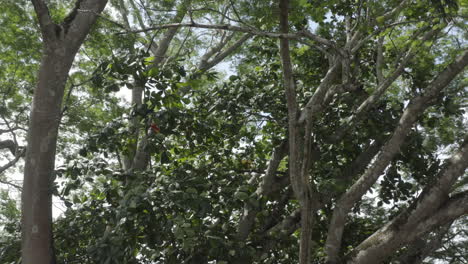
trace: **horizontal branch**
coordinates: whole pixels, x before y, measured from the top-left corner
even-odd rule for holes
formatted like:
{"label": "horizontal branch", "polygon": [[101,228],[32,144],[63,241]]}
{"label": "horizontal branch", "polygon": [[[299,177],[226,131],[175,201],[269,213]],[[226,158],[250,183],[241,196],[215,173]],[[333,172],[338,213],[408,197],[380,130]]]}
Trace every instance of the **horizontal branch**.
{"label": "horizontal branch", "polygon": [[15,155],[17,147],[18,147],[13,140],[2,140],[4,141],[0,141],[0,150],[3,149],[7,149],[14,155]]}
{"label": "horizontal branch", "polygon": [[25,130],[25,129],[18,126],[16,126],[11,128],[5,129],[0,129],[0,134],[9,133],[11,133],[17,130]]}
{"label": "horizontal branch", "polygon": [[324,45],[332,48],[336,48],[336,45],[331,41],[327,39],[321,37],[307,30],[290,33],[265,32],[252,27],[243,26],[238,26],[227,24],[202,24],[194,22],[188,23],[175,23],[158,25],[150,27],[134,30],[129,30],[116,33],[117,34],[141,33],[149,31],[172,28],[183,27],[196,28],[209,29],[224,30],[228,31],[248,33],[256,36],[260,36],[273,38],[296,39],[307,38]]}
{"label": "horizontal branch", "polygon": [[203,24],[193,22],[189,23],[174,23],[158,25],[150,27],[140,29],[121,32],[115,33],[118,34],[139,33],[163,29],[183,27],[196,28],[211,29],[233,31],[238,32],[249,33],[260,36],[272,37],[277,38],[286,38],[291,39],[298,38],[300,34],[294,33],[282,33],[266,32],[260,31],[254,28],[248,27],[243,27],[226,24]]}

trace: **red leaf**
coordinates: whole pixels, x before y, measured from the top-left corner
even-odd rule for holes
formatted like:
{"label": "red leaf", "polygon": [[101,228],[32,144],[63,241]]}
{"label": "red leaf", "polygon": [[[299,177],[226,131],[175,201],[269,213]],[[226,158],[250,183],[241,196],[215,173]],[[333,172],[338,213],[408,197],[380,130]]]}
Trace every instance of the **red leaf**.
{"label": "red leaf", "polygon": [[160,128],[154,123],[153,122],[150,126],[154,133],[156,134],[160,132]]}

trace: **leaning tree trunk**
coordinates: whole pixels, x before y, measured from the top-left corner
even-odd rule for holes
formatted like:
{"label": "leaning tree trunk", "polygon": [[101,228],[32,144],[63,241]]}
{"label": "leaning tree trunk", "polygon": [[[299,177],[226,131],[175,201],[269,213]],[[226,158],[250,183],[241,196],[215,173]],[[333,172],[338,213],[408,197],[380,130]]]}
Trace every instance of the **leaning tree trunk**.
{"label": "leaning tree trunk", "polygon": [[43,39],[43,55],[39,72],[37,85],[35,89],[30,117],[30,125],[27,140],[27,149],[25,161],[24,178],[22,197],[22,264],[46,264],[55,263],[55,257],[52,238],[52,197],[51,186],[54,172],[56,145],[60,120],[61,105],[66,81],[75,56],[94,22],[106,4],[107,0],[78,0],[74,9],[60,25],[54,23],[50,17],[48,8],[45,2],[41,0],[32,0],[39,22]]}

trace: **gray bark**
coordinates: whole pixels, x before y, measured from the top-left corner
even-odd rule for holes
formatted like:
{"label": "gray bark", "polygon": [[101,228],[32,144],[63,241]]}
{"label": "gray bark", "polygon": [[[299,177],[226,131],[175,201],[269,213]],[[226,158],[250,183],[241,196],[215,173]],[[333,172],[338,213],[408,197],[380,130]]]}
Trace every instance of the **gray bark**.
{"label": "gray bark", "polygon": [[449,222],[434,232],[434,236],[431,237],[427,236],[418,238],[406,247],[405,252],[398,258],[397,263],[402,264],[419,264],[423,263],[424,259],[441,247],[443,244],[443,239],[446,235],[450,228],[453,222]]}
{"label": "gray bark", "polygon": [[442,89],[446,87],[455,76],[463,70],[468,63],[468,51],[466,51],[455,61],[446,67],[426,89],[424,94],[413,99],[409,104],[399,121],[398,125],[390,138],[377,156],[372,166],[368,169],[363,174],[338,201],[335,207],[330,225],[328,231],[326,246],[327,257],[329,263],[336,263],[338,260],[338,254],[340,247],[343,231],[347,216],[352,207],[372,186],[393,158],[399,151],[399,149],[411,127],[417,119],[437,96]]}
{"label": "gray bark", "polygon": [[377,45],[376,68],[376,73],[378,84],[381,85],[384,81],[383,69],[384,61],[383,51],[384,37],[380,37],[378,40]]}
{"label": "gray bark", "polygon": [[[276,173],[280,163],[287,153],[288,146],[285,140],[280,146],[276,147],[269,162],[269,165],[263,178],[262,182],[256,191],[256,193],[259,197],[266,196],[280,189],[285,184],[281,184],[284,182],[277,178]],[[244,211],[242,216],[239,222],[237,230],[237,238],[240,240],[245,240],[250,233],[253,227],[258,210],[248,203],[244,204]]]}
{"label": "gray bark", "polygon": [[[308,264],[310,257],[310,248],[311,234],[313,222],[311,191],[307,166],[304,162],[309,157],[302,155],[300,147],[303,147],[298,125],[297,115],[298,107],[296,97],[296,92],[293,74],[292,65],[289,48],[289,40],[286,38],[280,38],[280,53],[283,70],[284,87],[286,94],[288,113],[289,159],[289,170],[292,188],[296,197],[300,203],[301,209],[301,230],[300,241],[299,264]],[[289,0],[281,0],[279,4],[280,16],[280,30],[283,34],[287,34],[289,30],[288,19],[288,12]],[[306,129],[305,140],[306,146],[310,136],[309,129]],[[305,126],[310,127],[309,122]]]}
{"label": "gray bark", "polygon": [[[145,128],[147,127],[140,125],[141,117],[134,117],[131,122],[132,135],[135,140],[130,149],[133,151],[124,157],[124,166],[125,170],[133,170],[140,171],[146,169],[150,160],[150,155],[146,150],[148,135],[141,136],[142,133],[146,133]],[[165,60],[165,56],[172,41],[179,29],[178,27],[174,27],[168,29],[163,36],[158,45],[152,45],[151,51],[152,51],[155,59],[154,59],[152,67],[159,67]],[[132,93],[132,103],[136,108],[142,104],[142,98],[144,90],[144,83],[135,83]],[[178,11],[174,18],[174,22],[178,23],[183,19],[187,11],[187,8],[183,2],[178,9]],[[143,21],[139,17],[140,24],[142,25]]]}
{"label": "gray bark", "polygon": [[440,171],[434,184],[426,186],[418,199],[405,211],[395,218],[389,223],[364,241],[353,251],[351,259],[348,263],[375,263],[383,259],[391,254],[405,244],[411,242],[427,232],[441,225],[452,221],[461,215],[468,213],[468,192],[461,193],[448,198],[451,187],[455,182],[465,171],[468,166],[468,136],[457,153],[456,153],[445,163],[444,168]]}
{"label": "gray bark", "polygon": [[[365,115],[378,101],[387,90],[395,81],[399,77],[403,74],[405,68],[414,56],[416,55],[417,51],[420,47],[413,47],[407,52],[401,62],[398,66],[388,77],[383,80],[379,81],[379,84],[373,94],[372,94],[363,102],[359,106],[353,115],[348,119],[344,125],[339,128],[335,134],[331,136],[331,141],[336,142],[343,138],[347,132],[361,120]],[[431,30],[422,37],[422,41],[426,41],[432,38],[439,30]]]}
{"label": "gray bark", "polygon": [[51,181],[54,169],[56,145],[61,112],[61,105],[68,74],[78,50],[95,21],[98,15],[103,9],[107,2],[106,0],[94,1],[89,0],[77,1],[75,8],[60,26],[55,24],[50,17],[46,2],[39,0],[32,0],[39,22],[43,39],[43,55],[38,76],[38,82],[34,92],[33,102],[30,117],[30,125],[27,138],[28,147],[26,152],[22,198],[22,264],[46,264],[55,263],[55,257],[53,248],[52,233]]}
{"label": "gray bark", "polygon": [[302,111],[298,122],[303,123],[308,120],[311,121],[311,119],[323,111],[327,105],[324,103],[326,102],[325,97],[332,98],[333,94],[327,94],[333,82],[336,78],[339,70],[340,61],[337,61],[328,71],[313,95],[306,105]]}
{"label": "gray bark", "polygon": [[[219,63],[241,46],[244,42],[251,38],[252,34],[244,34],[243,36],[222,52],[221,51],[223,47],[227,44],[234,34],[231,34],[226,40],[221,42],[216,46],[212,48],[202,57],[198,67],[199,71],[206,71]],[[213,57],[216,53],[217,55]]]}

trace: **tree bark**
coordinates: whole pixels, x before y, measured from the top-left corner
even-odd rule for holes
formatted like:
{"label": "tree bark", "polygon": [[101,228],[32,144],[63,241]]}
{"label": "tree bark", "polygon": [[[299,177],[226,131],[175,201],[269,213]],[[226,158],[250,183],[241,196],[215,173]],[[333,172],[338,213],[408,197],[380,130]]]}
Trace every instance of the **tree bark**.
{"label": "tree bark", "polygon": [[[132,135],[135,140],[131,147],[132,152],[124,158],[125,170],[142,171],[148,166],[150,159],[150,155],[146,149],[147,143],[148,135],[139,135],[145,132],[146,127],[140,125],[141,117],[133,117],[131,126],[133,131]],[[167,30],[158,44],[152,46],[157,46],[157,48],[152,49],[154,57],[153,65],[150,67],[159,67],[166,61],[166,54],[172,41],[180,28],[174,27]],[[143,104],[142,102],[145,85],[144,83],[135,83],[132,93],[132,105],[137,107]],[[187,7],[185,3],[181,3],[176,14],[173,19],[176,23],[182,21],[187,11]],[[141,18],[139,18],[140,24],[142,24]]]}
{"label": "tree bark", "polygon": [[[306,149],[310,138],[310,130],[306,128],[305,140],[302,140],[298,124],[298,108],[295,85],[294,81],[292,63],[289,48],[289,40],[286,38],[280,38],[280,53],[283,70],[284,87],[286,95],[288,112],[288,126],[289,148],[289,170],[291,182],[294,193],[300,204],[301,208],[301,230],[300,241],[299,264],[308,264],[310,257],[310,247],[312,224],[313,218],[311,193],[308,175],[308,167],[304,161],[308,159],[307,155],[304,156],[304,151],[301,151],[300,146]],[[280,22],[279,24],[281,33],[287,34],[289,30],[288,19],[289,0],[281,0],[279,4],[280,16]],[[309,122],[305,125],[309,128]],[[306,146],[304,147],[303,142]]]}
{"label": "tree bark", "polygon": [[106,4],[107,0],[93,1],[77,1],[74,9],[61,25],[57,25],[52,21],[46,3],[40,0],[32,0],[39,22],[44,42],[43,47],[44,49],[38,76],[38,82],[34,92],[33,102],[30,115],[30,125],[27,138],[28,147],[26,152],[22,198],[22,264],[46,264],[55,263],[55,256],[53,247],[52,228],[52,191],[50,187],[54,177],[54,173],[56,146],[61,113],[61,105],[68,74],[76,54],[97,17]]}
{"label": "tree bark", "polygon": [[424,94],[416,97],[411,100],[400,119],[398,125],[395,129],[392,135],[375,159],[373,163],[364,173],[349,189],[338,201],[335,207],[331,221],[329,226],[326,244],[327,263],[337,263],[342,237],[347,215],[353,206],[372,186],[393,158],[399,151],[400,147],[405,139],[407,134],[418,118],[438,95],[465,67],[468,63],[468,52],[466,51],[453,62],[446,67],[431,83],[425,90]]}
{"label": "tree bark", "polygon": [[435,182],[425,188],[418,199],[406,210],[396,217],[390,222],[360,244],[350,255],[349,263],[377,263],[397,250],[402,246],[415,240],[420,236],[437,227],[450,222],[468,211],[468,192],[463,192],[449,198],[448,194],[456,180],[462,176],[468,166],[468,135],[459,151],[452,156],[445,164],[443,168],[439,173]]}

